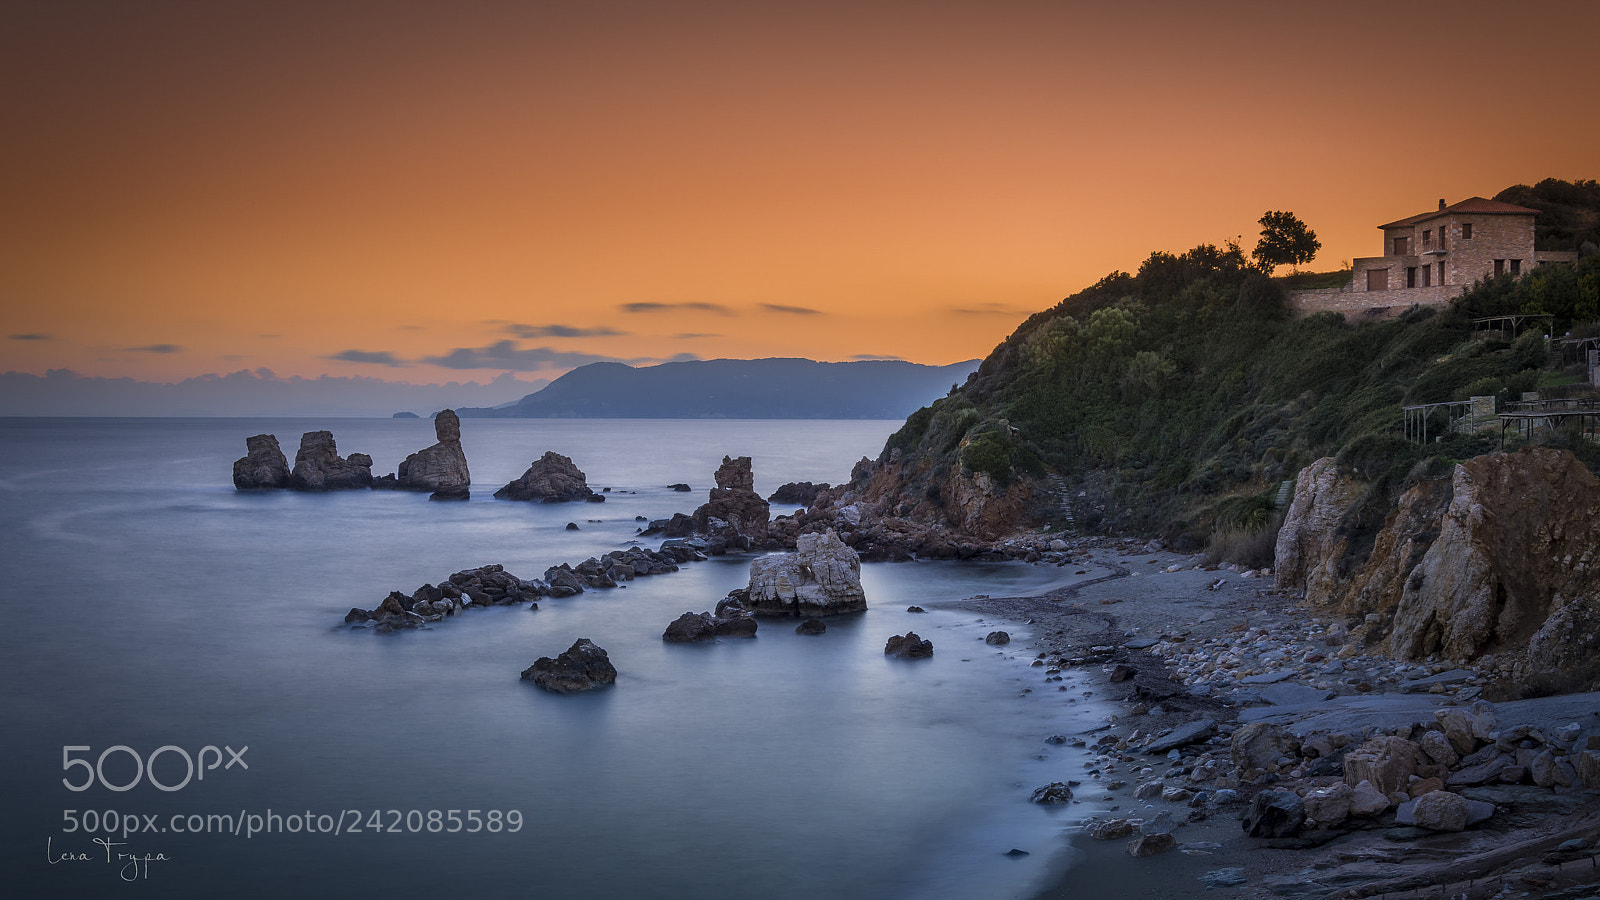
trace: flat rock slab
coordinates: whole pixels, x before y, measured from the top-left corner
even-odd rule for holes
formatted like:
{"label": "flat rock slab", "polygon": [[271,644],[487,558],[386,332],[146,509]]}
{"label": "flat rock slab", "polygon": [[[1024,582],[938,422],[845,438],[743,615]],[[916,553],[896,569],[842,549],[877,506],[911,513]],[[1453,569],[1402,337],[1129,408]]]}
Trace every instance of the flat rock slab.
{"label": "flat rock slab", "polygon": [[1124,646],[1129,649],[1147,649],[1155,646],[1160,643],[1160,638],[1136,638],[1125,642]]}
{"label": "flat rock slab", "polygon": [[1208,739],[1217,733],[1218,727],[1216,721],[1204,719],[1179,726],[1164,734],[1146,748],[1144,752],[1151,754],[1165,753],[1177,748]]}
{"label": "flat rock slab", "polygon": [[1401,693],[1420,693],[1429,691],[1434,685],[1444,685],[1463,684],[1476,677],[1477,673],[1463,669],[1457,669],[1403,683],[1398,688]]}
{"label": "flat rock slab", "polygon": [[1297,673],[1291,669],[1286,669],[1273,672],[1266,672],[1242,678],[1237,683],[1247,685],[1268,685],[1284,681],[1294,677]]}

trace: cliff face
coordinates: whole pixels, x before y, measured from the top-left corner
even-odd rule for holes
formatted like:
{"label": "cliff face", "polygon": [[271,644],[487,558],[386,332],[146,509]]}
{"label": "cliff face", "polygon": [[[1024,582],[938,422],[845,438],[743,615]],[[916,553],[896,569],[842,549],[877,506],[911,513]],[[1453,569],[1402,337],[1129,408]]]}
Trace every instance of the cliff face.
{"label": "cliff face", "polygon": [[1433,655],[1465,663],[1493,653],[1522,657],[1526,672],[1600,673],[1600,559],[1600,482],[1569,452],[1530,447],[1515,453],[1480,456],[1456,465],[1449,477],[1417,483],[1402,495],[1365,560],[1352,566],[1337,526],[1359,484],[1324,459],[1302,471],[1277,549],[1278,586],[1305,590],[1307,603],[1366,618],[1353,634],[1401,658],[1422,659]]}

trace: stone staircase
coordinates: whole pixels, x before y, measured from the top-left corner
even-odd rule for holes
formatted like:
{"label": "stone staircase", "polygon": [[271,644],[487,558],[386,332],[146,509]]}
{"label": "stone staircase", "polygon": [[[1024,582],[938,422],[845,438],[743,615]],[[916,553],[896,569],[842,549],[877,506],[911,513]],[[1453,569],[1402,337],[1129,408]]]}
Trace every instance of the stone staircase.
{"label": "stone staircase", "polygon": [[1064,479],[1058,474],[1052,474],[1047,477],[1052,493],[1056,498],[1056,510],[1063,527],[1068,529],[1073,528],[1075,524],[1072,499]]}
{"label": "stone staircase", "polygon": [[1289,479],[1282,482],[1278,491],[1275,497],[1274,504],[1275,508],[1285,508],[1292,500],[1295,483],[1295,479]]}

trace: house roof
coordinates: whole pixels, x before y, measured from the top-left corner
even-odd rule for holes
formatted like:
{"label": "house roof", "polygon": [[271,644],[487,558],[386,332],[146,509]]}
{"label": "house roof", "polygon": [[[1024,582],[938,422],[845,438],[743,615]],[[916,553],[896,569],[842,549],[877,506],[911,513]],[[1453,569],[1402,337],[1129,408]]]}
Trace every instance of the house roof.
{"label": "house roof", "polygon": [[1453,214],[1496,215],[1537,215],[1537,210],[1479,197],[1472,197],[1441,209],[1430,211],[1378,226],[1383,229],[1413,225],[1436,218]]}

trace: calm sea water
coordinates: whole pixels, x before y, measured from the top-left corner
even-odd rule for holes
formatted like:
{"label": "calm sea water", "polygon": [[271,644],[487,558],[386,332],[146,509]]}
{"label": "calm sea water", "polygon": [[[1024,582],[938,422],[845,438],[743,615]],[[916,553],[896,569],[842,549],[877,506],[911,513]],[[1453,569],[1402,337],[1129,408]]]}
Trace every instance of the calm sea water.
{"label": "calm sea water", "polygon": [[[343,452],[369,452],[380,474],[434,439],[428,420],[0,420],[0,590],[8,614],[0,632],[5,804],[0,829],[7,881],[27,896],[280,897],[299,889],[318,895],[612,898],[1020,897],[1055,864],[1066,817],[1025,803],[1033,786],[1081,772],[1081,759],[1040,739],[1093,724],[1090,711],[1022,691],[1041,682],[1019,649],[1000,651],[981,642],[994,625],[952,609],[909,615],[907,604],[1032,591],[1060,573],[1016,564],[909,563],[864,566],[869,612],[832,622],[822,638],[799,637],[785,621],[764,620],[757,640],[666,646],[660,631],[681,612],[704,610],[747,579],[750,557],[728,556],[602,593],[471,613],[429,630],[386,637],[341,627],[343,612],[492,561],[523,577],[628,544],[640,523],[700,504],[722,454],[752,455],[760,493],[791,480],[842,481],[860,455],[875,455],[896,422],[465,420],[462,434],[477,488],[469,503],[430,503],[422,493],[239,494],[229,480],[247,434],[275,432],[291,459],[301,431],[331,427]],[[571,456],[596,488],[612,487],[606,504],[539,505],[493,501],[489,495],[547,449]],[[603,645],[622,674],[615,688],[579,696],[551,696],[518,679],[521,669],[581,637]],[[284,817],[270,834],[178,834],[173,816],[263,816]],[[933,660],[904,664],[883,657],[883,640],[913,627],[937,645]],[[183,782],[189,756],[213,745],[206,764],[248,751],[172,792],[153,787],[132,758],[155,756],[151,771],[167,786]],[[129,866],[119,854],[166,857]]]}

